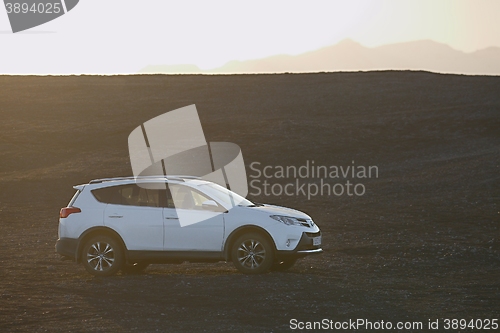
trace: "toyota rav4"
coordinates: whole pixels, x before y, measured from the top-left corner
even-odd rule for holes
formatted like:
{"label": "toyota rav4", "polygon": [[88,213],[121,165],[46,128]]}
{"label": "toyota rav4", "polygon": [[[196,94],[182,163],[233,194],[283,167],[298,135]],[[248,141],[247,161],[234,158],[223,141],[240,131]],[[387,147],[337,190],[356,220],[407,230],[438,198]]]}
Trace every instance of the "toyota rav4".
{"label": "toyota rav4", "polygon": [[110,276],[121,270],[125,272],[140,272],[152,263],[210,262],[232,261],[237,269],[246,274],[264,273],[271,270],[285,270],[293,266],[297,259],[310,254],[321,253],[321,231],[308,215],[297,210],[271,205],[254,203],[215,183],[193,177],[181,176],[163,177],[130,177],[93,180],[87,184],[74,186],[76,192],[67,207],[61,209],[56,250],[61,255],[82,264],[89,273],[98,276]]}

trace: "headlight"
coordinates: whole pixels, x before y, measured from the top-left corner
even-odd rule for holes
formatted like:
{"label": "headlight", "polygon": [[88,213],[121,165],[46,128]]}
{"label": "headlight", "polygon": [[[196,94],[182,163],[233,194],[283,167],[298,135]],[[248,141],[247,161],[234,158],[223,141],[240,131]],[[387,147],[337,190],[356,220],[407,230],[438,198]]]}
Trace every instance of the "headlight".
{"label": "headlight", "polygon": [[[304,226],[304,224],[305,220],[303,219],[299,219],[294,217],[275,215],[271,215],[270,217],[274,219],[287,225],[291,225]],[[307,223],[305,226],[308,226]]]}

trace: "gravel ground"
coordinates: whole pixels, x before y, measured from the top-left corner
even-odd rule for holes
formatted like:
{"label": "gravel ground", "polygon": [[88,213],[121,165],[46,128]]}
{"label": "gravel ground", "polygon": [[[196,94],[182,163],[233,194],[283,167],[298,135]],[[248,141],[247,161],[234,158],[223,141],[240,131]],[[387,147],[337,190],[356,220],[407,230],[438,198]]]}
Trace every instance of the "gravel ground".
{"label": "gravel ground", "polygon": [[[422,322],[425,332],[429,321],[439,320],[442,332],[445,319],[500,319],[500,77],[441,75],[423,72],[371,72],[357,73],[209,76],[128,76],[16,77],[0,76],[0,240],[0,332],[289,332],[291,319],[314,321],[325,319],[341,322],[360,318],[372,321]],[[254,276],[241,275],[230,263],[205,264],[151,265],[144,274],[94,278],[71,261],[63,261],[54,253],[59,209],[67,204],[73,192],[72,186],[96,178],[131,175],[126,138],[132,129],[150,118],[189,104],[196,104],[208,141],[232,141],[241,147],[249,176],[258,176],[249,166],[253,161],[272,166],[300,166],[311,160],[317,165],[354,165],[378,166],[378,178],[348,180],[365,185],[366,193],[361,196],[336,195],[299,196],[249,195],[252,200],[296,208],[310,214],[322,230],[325,253],[303,259],[287,272]],[[285,185],[296,180],[271,178],[269,183]],[[307,184],[319,183],[319,178],[300,179]],[[328,179],[329,184],[345,183],[346,179]],[[468,329],[447,332],[479,331]]]}

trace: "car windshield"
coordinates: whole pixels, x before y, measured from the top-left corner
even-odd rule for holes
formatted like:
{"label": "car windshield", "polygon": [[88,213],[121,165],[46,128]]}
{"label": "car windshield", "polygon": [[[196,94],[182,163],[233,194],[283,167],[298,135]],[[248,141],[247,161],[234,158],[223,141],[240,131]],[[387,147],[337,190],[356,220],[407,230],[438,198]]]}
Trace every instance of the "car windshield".
{"label": "car windshield", "polygon": [[247,207],[256,206],[252,202],[234,192],[227,189],[217,184],[213,183],[207,183],[199,186],[202,187],[206,187],[210,188],[210,193],[214,198],[223,203],[230,206],[243,206]]}

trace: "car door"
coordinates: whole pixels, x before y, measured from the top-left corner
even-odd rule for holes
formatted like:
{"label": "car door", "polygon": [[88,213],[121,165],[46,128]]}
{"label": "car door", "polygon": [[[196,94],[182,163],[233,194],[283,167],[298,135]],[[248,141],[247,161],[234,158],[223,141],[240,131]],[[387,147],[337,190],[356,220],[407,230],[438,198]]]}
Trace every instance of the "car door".
{"label": "car door", "polygon": [[188,186],[180,184],[169,184],[167,194],[168,205],[164,210],[164,249],[167,251],[197,251],[218,252],[222,251],[222,247],[224,234],[224,215],[221,208],[217,209],[204,208],[202,203],[212,199],[201,192]]}
{"label": "car door", "polygon": [[165,190],[143,188],[135,184],[128,184],[130,185],[115,186],[111,188],[112,193],[108,194],[108,203],[104,212],[104,224],[118,232],[122,238],[128,250],[145,251],[163,251],[163,206],[162,201],[165,202]]}

